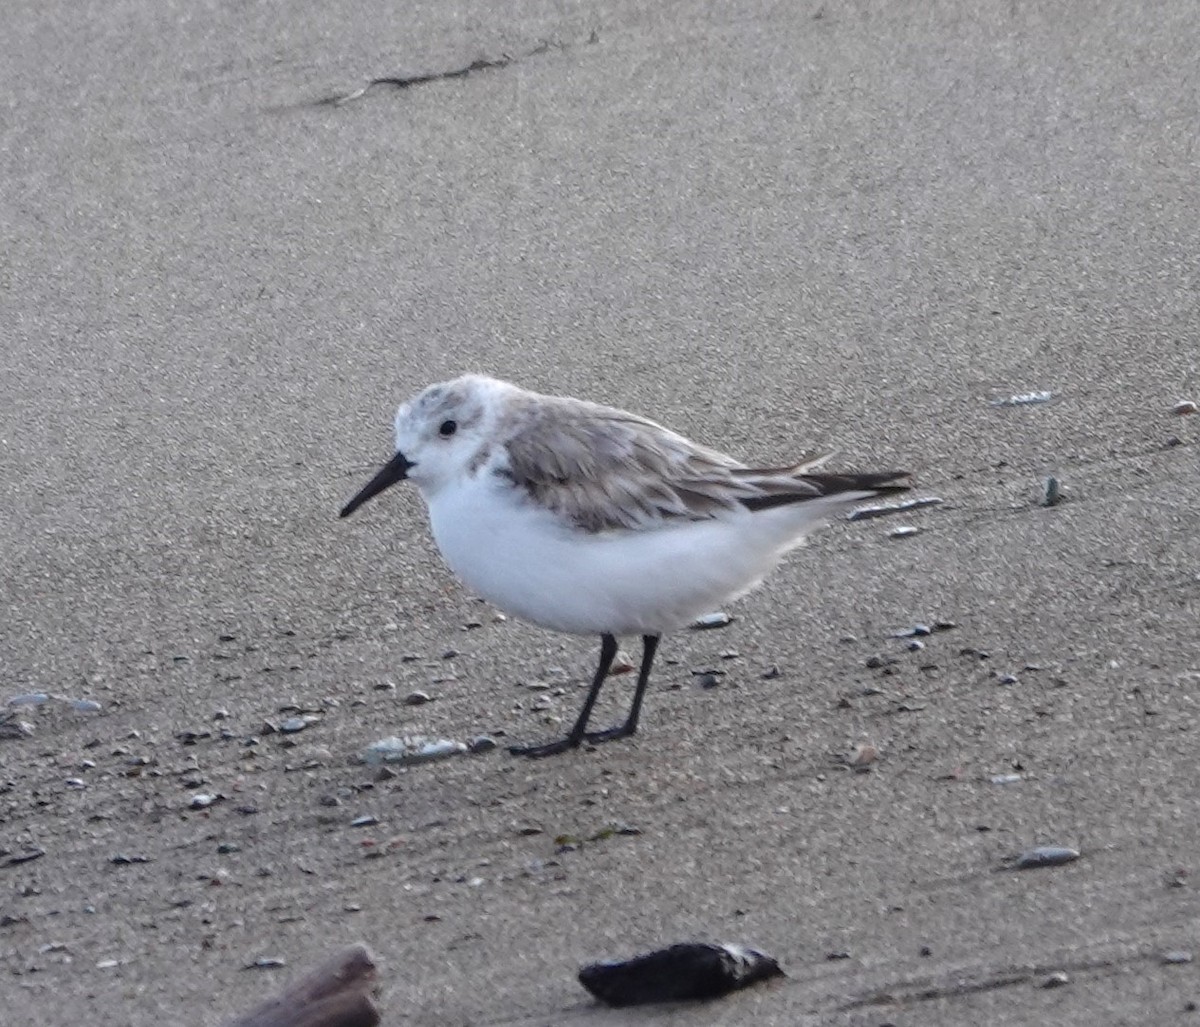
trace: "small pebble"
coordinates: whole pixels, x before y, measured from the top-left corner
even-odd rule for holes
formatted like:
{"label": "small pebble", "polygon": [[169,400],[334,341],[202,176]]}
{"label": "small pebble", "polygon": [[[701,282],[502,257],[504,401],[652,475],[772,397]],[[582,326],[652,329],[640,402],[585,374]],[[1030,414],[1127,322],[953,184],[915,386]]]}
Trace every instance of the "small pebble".
{"label": "small pebble", "polygon": [[1043,483],[1043,492],[1042,505],[1046,507],[1053,507],[1062,501],[1063,495],[1060,482],[1055,476],[1048,476]]}
{"label": "small pebble", "polygon": [[1019,684],[1019,680],[1016,675],[1009,673],[998,676],[998,684],[1008,686]]}
{"label": "small pebble", "polygon": [[1021,774],[1012,773],[1008,774],[1001,774],[990,777],[990,783],[997,785],[1006,785],[1020,782],[1022,778]]}
{"label": "small pebble", "polygon": [[1058,846],[1045,846],[1029,850],[1019,855],[1013,862],[1013,868],[1019,870],[1057,866],[1072,862],[1080,858],[1080,852],[1073,848]]}
{"label": "small pebble", "polygon": [[924,624],[916,624],[909,628],[901,629],[892,633],[889,637],[899,639],[928,636],[933,633],[934,628]]}
{"label": "small pebble", "polygon": [[304,730],[320,718],[312,716],[294,716],[286,719],[278,725],[278,730],[282,733],[297,733]]}
{"label": "small pebble", "polygon": [[1171,950],[1163,953],[1162,958],[1163,963],[1169,965],[1174,965],[1191,963],[1194,958],[1193,952],[1186,950]]}
{"label": "small pebble", "polygon": [[1176,403],[1171,411],[1176,415],[1183,416],[1196,414],[1199,409],[1196,402],[1188,400]]}
{"label": "small pebble", "polygon": [[244,969],[271,969],[286,967],[286,962],[283,958],[269,957],[261,957],[256,959],[250,964],[244,967]]}
{"label": "small pebble", "polygon": [[481,754],[489,752],[497,748],[498,744],[492,737],[485,735],[481,735],[470,739],[467,744],[468,751],[473,754]]}
{"label": "small pebble", "polygon": [[925,649],[925,643],[918,639],[910,639],[906,644],[906,649],[910,651],[919,651]]}
{"label": "small pebble", "polygon": [[33,735],[35,730],[32,723],[13,719],[0,719],[0,739],[14,739],[26,737]]}
{"label": "small pebble", "polygon": [[358,817],[351,821],[350,826],[357,828],[373,826],[377,825],[379,821],[377,817],[368,814]]}
{"label": "small pebble", "polygon": [[1065,971],[1059,970],[1049,974],[1041,980],[1040,987],[1048,989],[1064,986],[1069,983],[1069,977]]}
{"label": "small pebble", "polygon": [[189,803],[190,808],[198,810],[207,808],[218,800],[219,796],[215,794],[203,793],[191,796]]}
{"label": "small pebble", "polygon": [[916,526],[906,525],[892,529],[889,533],[889,537],[894,539],[914,536],[922,530]]}
{"label": "small pebble", "polygon": [[432,701],[431,696],[427,693],[419,689],[408,694],[403,701],[404,705],[411,706],[418,706],[423,705]]}
{"label": "small pebble", "polygon": [[771,680],[776,679],[782,676],[782,673],[778,665],[772,665],[759,676],[764,680]]}
{"label": "small pebble", "polygon": [[857,771],[867,771],[879,758],[879,751],[877,747],[869,743],[858,743],[847,758],[847,765]]}
{"label": "small pebble", "polygon": [[731,615],[723,611],[719,611],[708,614],[696,619],[691,626],[694,630],[709,630],[723,628],[732,623],[735,618]]}
{"label": "small pebble", "polygon": [[696,675],[696,683],[703,689],[714,689],[720,686],[720,676],[714,672],[708,671]]}
{"label": "small pebble", "polygon": [[412,764],[432,761],[466,753],[468,747],[461,742],[447,739],[432,739],[421,736],[396,737],[392,736],[373,743],[366,749],[361,758],[363,762],[373,765],[388,763]]}

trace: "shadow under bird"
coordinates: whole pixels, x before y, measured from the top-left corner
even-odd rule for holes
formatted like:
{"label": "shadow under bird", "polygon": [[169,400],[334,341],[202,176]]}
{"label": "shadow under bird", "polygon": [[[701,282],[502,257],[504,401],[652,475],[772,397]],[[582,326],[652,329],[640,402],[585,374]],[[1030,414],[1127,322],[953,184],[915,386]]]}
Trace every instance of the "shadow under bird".
{"label": "shadow under bird", "polygon": [[[825,457],[782,467],[757,468],[693,442],[637,414],[573,398],[541,395],[492,378],[470,375],[430,386],[399,407],[395,420],[396,454],[340,512],[345,518],[368,500],[399,481],[412,480],[427,505],[433,537],[446,563],[466,584],[499,609],[554,631],[601,636],[600,662],[578,718],[565,738],[544,744],[511,747],[515,754],[537,757],[635,734],[659,639],[751,589],[820,523],[866,499],[907,489],[906,472],[832,473],[821,470]],[[592,710],[617,652],[618,636],[642,636],[642,660],[631,707],[625,722],[606,730],[588,731]]]}

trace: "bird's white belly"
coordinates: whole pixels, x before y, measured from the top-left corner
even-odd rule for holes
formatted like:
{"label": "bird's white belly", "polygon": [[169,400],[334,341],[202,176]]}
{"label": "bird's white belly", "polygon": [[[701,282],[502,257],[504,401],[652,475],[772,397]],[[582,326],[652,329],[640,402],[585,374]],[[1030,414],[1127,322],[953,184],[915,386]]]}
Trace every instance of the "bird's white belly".
{"label": "bird's white belly", "polygon": [[575,530],[553,515],[512,494],[504,483],[486,477],[443,491],[428,500],[434,538],[447,564],[473,590],[500,609],[547,628],[573,633],[658,634],[677,629],[724,601],[751,588],[804,533],[798,522],[782,531],[783,517],[748,514],[733,519],[675,523],[649,530],[588,533]]}

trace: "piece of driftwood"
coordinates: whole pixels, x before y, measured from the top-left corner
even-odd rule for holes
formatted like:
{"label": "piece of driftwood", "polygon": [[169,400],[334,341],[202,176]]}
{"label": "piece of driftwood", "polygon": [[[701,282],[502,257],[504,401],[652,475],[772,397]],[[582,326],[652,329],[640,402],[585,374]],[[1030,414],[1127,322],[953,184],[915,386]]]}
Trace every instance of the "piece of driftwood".
{"label": "piece of driftwood", "polygon": [[361,943],[350,946],[291,982],[276,996],[244,1015],[228,1022],[227,1027],[376,1027],[380,1022],[379,1011],[372,997],[377,985],[377,969],[370,951]]}

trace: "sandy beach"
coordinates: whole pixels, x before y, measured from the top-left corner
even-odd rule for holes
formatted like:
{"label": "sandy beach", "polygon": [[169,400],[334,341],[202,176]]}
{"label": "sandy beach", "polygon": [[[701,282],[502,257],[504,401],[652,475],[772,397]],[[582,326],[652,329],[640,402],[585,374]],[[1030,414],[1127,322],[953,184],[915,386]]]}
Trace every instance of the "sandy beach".
{"label": "sandy beach", "polygon": [[[0,311],[1,704],[0,771],[0,1006],[13,1026],[223,1024],[341,945],[363,940],[379,960],[385,1025],[1064,1025],[1193,1023],[1200,997],[1198,721],[1200,684],[1200,419],[1173,410],[1200,397],[1200,26],[1192,3],[712,3],[375,4],[13,0],[0,44]],[[336,511],[391,454],[394,405],[423,386],[470,370],[632,409],[741,458],[772,464],[835,449],[834,467],[911,470],[924,509],[831,525],[731,612],[729,627],[666,637],[637,738],[537,762],[509,757],[503,746],[561,733],[583,698],[597,644],[504,619],[459,584],[438,558],[417,493],[398,487],[345,522]],[[688,940],[744,942],[775,955],[788,975],[711,1003],[616,1011],[597,1006],[575,980],[580,965]],[[495,739],[496,750],[380,773],[359,755],[391,735]],[[1010,858],[1041,845],[1078,849],[1070,864],[1015,872]],[[599,719],[617,718],[633,685],[628,675],[606,687]],[[865,744],[879,757],[860,773],[846,763]]]}

